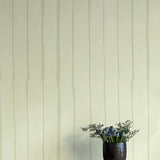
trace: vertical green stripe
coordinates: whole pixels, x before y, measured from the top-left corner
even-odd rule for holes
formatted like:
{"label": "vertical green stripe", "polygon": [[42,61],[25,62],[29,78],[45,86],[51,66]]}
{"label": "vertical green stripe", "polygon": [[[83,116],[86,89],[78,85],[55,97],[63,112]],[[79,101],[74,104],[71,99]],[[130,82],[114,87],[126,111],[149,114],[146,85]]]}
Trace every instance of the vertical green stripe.
{"label": "vertical green stripe", "polygon": [[146,76],[147,80],[147,104],[148,116],[148,120],[147,124],[148,122],[148,126],[147,141],[147,149],[148,155],[147,157],[149,157],[146,159],[150,160],[150,112],[149,114],[150,108],[150,104],[148,103],[150,103],[149,99],[150,101],[149,96],[149,87],[150,73],[149,71],[150,67],[150,63],[149,59],[150,57],[149,53],[150,55],[149,46],[149,0],[147,0],[147,4],[146,11],[147,15],[146,16],[146,46],[147,56],[146,54],[147,58],[147,78]]}
{"label": "vertical green stripe", "polygon": [[75,119],[76,121],[75,112],[76,107],[75,92],[75,86],[74,81],[75,77],[74,72],[74,0],[72,0],[72,85],[73,99],[73,160],[75,160]]}
{"label": "vertical green stripe", "polygon": [[[135,74],[134,73],[134,0],[131,0],[131,51],[132,63],[132,67],[131,65],[132,70],[131,73],[132,71],[131,84],[131,115],[132,121],[134,121],[134,117],[133,102],[133,94],[134,78]],[[132,160],[134,160],[134,138],[133,136],[132,143]]]}
{"label": "vertical green stripe", "polygon": [[[0,94],[0,160],[2,160],[2,112],[1,99],[1,92]],[[1,91],[1,87],[0,89]]]}
{"label": "vertical green stripe", "polygon": [[[89,103],[90,109],[89,107],[90,113],[90,125],[92,122],[92,109],[91,96],[91,83],[89,79]],[[92,160],[92,141],[90,137],[89,142],[89,150],[90,156],[90,160]]]}
{"label": "vertical green stripe", "polygon": [[1,60],[2,58],[0,56],[0,81],[2,77],[1,78],[2,74],[2,70],[1,66],[2,64]]}
{"label": "vertical green stripe", "polygon": [[73,99],[73,160],[75,160],[75,123],[76,119],[75,112],[76,107],[75,94],[75,86],[73,81],[72,80],[72,85]]}
{"label": "vertical green stripe", "polygon": [[57,0],[57,74],[56,72],[57,80],[57,160],[60,160],[61,158],[61,136],[60,138],[61,132],[61,106],[60,91],[60,0]]}
{"label": "vertical green stripe", "polygon": [[13,75],[12,80],[12,90],[13,106],[13,119],[14,135],[14,145],[13,143],[14,151],[14,160],[16,160],[16,126],[15,111],[15,93],[14,89],[15,85],[14,87],[15,77],[15,64],[14,49],[14,9],[15,11],[14,7],[15,3],[14,5],[14,0],[12,0],[12,17],[11,22],[12,20],[11,24],[12,22],[12,71]]}
{"label": "vertical green stripe", "polygon": [[89,45],[89,94],[90,108],[90,123],[92,123],[92,114],[91,99],[91,39],[90,32],[91,34],[90,27],[90,0],[88,0],[88,31]]}
{"label": "vertical green stripe", "polygon": [[104,90],[103,88],[104,96],[104,121],[106,127],[107,119],[106,112],[107,114],[106,105],[106,80],[104,80]]}
{"label": "vertical green stripe", "polygon": [[[1,65],[1,61],[0,63],[0,79],[1,81],[2,72]],[[1,60],[1,56],[0,58]]]}
{"label": "vertical green stripe", "polygon": [[148,115],[148,119],[147,124],[148,122],[148,127],[147,140],[147,151],[148,155],[147,156],[147,160],[150,160],[150,112],[149,114],[150,109],[149,102],[150,104],[149,99],[149,80],[147,80],[147,103]]}
{"label": "vertical green stripe", "polygon": [[91,40],[90,33],[91,35],[90,26],[90,13],[91,15],[90,10],[90,0],[88,0],[88,38],[89,42],[88,40],[89,44],[89,82],[91,79]]}
{"label": "vertical green stripe", "polygon": [[44,54],[44,0],[41,0],[41,55],[42,53],[41,57],[42,63],[41,61],[42,65],[42,69],[41,67],[42,71],[42,80],[44,80],[44,66],[45,68],[44,63],[44,57],[45,59]]}
{"label": "vertical green stripe", "polygon": [[[91,4],[90,0],[88,0],[88,32],[89,46],[89,104],[90,118],[90,123],[92,123],[92,111],[91,96],[91,38],[90,33],[91,35],[90,26],[91,26],[90,23],[90,13],[91,15],[90,10],[90,2]],[[92,160],[92,142],[90,137],[89,142],[89,156],[90,160]]]}
{"label": "vertical green stripe", "polygon": [[118,104],[118,118],[120,122],[120,104],[119,89],[119,85],[120,75],[119,60],[119,0],[117,0],[117,69],[118,73],[117,82],[117,90]]}
{"label": "vertical green stripe", "polygon": [[14,134],[14,146],[13,144],[14,150],[14,160],[16,160],[16,120],[15,107],[15,82],[16,81],[12,80],[12,91],[13,105],[13,120]]}
{"label": "vertical green stripe", "polygon": [[26,0],[26,44],[27,60],[27,73],[26,88],[26,116],[27,124],[26,122],[27,128],[27,160],[29,160],[29,112],[28,97],[28,91],[29,87],[28,89],[29,82],[28,80],[30,79],[29,64],[29,0]]}
{"label": "vertical green stripe", "polygon": [[26,0],[26,45],[27,59],[27,79],[28,81],[30,77],[29,68],[29,0]]}
{"label": "vertical green stripe", "polygon": [[118,108],[118,119],[120,122],[120,102],[119,89],[119,80],[117,80],[117,96]]}
{"label": "vertical green stripe", "polygon": [[74,76],[74,0],[72,0],[72,78],[73,82],[75,77]]}
{"label": "vertical green stripe", "polygon": [[117,65],[118,77],[118,81],[120,78],[120,74],[119,61],[119,0],[117,0]]}
{"label": "vertical green stripe", "polygon": [[43,122],[42,133],[42,160],[45,160],[45,111],[44,98],[44,80],[42,80],[42,118]]}
{"label": "vertical green stripe", "polygon": [[149,57],[150,59],[149,52],[149,0],[147,0],[147,9],[146,13],[147,11],[146,20],[146,43],[147,57],[147,64],[146,62],[147,66],[147,80],[149,80],[150,73],[149,72],[150,64]]}
{"label": "vertical green stripe", "polygon": [[131,48],[132,48],[131,50],[132,54],[131,52],[132,56],[131,54],[132,58],[132,80],[134,80],[134,75],[135,77],[134,70],[134,0],[131,0]]}
{"label": "vertical green stripe", "polygon": [[26,80],[26,114],[27,124],[26,122],[27,130],[27,160],[29,160],[29,112],[28,99],[28,90],[29,88],[28,87],[29,83],[28,85],[28,80]]}
{"label": "vertical green stripe", "polygon": [[57,112],[57,160],[60,160],[61,158],[61,135],[60,137],[61,133],[61,105],[60,100],[61,102],[60,95],[60,81],[57,81],[57,96],[58,100],[57,104],[58,102],[57,107],[58,105]]}
{"label": "vertical green stripe", "polygon": [[42,79],[41,77],[42,81],[42,117],[43,121],[42,134],[42,159],[44,160],[45,158],[45,113],[44,98],[44,0],[41,0],[41,55],[42,53],[41,57],[42,63],[41,61],[42,65],[42,69],[41,67],[42,71]]}
{"label": "vertical green stripe", "polygon": [[11,31],[12,35],[12,73],[13,75],[12,80],[15,80],[15,59],[14,55],[15,57],[14,52],[14,0],[12,0],[12,21],[11,19],[12,23],[11,21],[12,25],[12,33]]}
{"label": "vertical green stripe", "polygon": [[90,117],[90,123],[92,123],[92,106],[91,93],[91,81],[89,81],[89,103]]}
{"label": "vertical green stripe", "polygon": [[[134,120],[134,116],[133,103],[133,88],[134,84],[133,81],[135,80],[131,80],[131,117],[133,122]],[[133,136],[132,143],[132,160],[134,160],[134,138]],[[133,127],[134,129],[134,126]]]}
{"label": "vertical green stripe", "polygon": [[105,4],[104,0],[103,1],[103,52],[104,66],[104,91],[103,89],[104,95],[104,121],[106,126],[106,83],[105,85],[106,81],[106,66],[105,51],[105,34],[104,36],[105,32]]}

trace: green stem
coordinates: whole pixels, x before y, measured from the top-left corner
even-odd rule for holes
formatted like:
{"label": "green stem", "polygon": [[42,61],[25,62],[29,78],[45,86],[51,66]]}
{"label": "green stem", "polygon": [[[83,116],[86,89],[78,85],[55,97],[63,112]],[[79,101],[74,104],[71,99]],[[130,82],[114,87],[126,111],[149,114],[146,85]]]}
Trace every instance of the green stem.
{"label": "green stem", "polygon": [[123,141],[123,136],[121,139],[121,144]]}

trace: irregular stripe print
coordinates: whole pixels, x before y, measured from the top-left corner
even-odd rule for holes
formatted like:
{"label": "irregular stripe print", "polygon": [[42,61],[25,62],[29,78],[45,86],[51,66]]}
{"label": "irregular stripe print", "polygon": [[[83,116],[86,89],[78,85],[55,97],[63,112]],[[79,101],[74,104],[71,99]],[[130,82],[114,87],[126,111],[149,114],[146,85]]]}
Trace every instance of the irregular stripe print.
{"label": "irregular stripe print", "polygon": [[29,108],[28,101],[29,101],[28,97],[29,91],[28,93],[29,88],[28,84],[29,86],[29,82],[30,81],[26,80],[26,113],[27,125],[26,123],[27,129],[27,160],[29,160]]}
{"label": "irregular stripe print", "polygon": [[44,80],[44,66],[45,68],[44,63],[44,57],[45,59],[44,54],[44,0],[41,0],[41,59],[42,63],[41,61],[42,65],[41,63],[42,67],[41,69],[42,73],[41,72],[42,75],[42,80]]}
{"label": "irregular stripe print", "polygon": [[26,46],[27,60],[27,80],[31,79],[30,78],[29,65],[29,0],[26,0]]}
{"label": "irregular stripe print", "polygon": [[[134,0],[131,0],[131,51],[132,63],[131,70],[132,74],[131,81],[131,117],[133,122],[134,120],[134,111],[133,106],[134,108],[133,103],[133,95],[134,79],[134,75],[135,77],[134,70]],[[133,136],[132,143],[132,160],[134,160],[134,138]],[[134,126],[133,127],[134,129]]]}
{"label": "irregular stripe print", "polygon": [[150,78],[150,57],[149,42],[149,17],[150,9],[149,11],[150,7],[149,9],[150,5],[150,1],[148,0],[146,0],[146,48],[147,54],[146,52],[147,62],[147,67],[146,65],[147,71],[147,75],[146,73],[147,77],[146,76],[147,84],[147,103],[148,117],[147,115],[148,119],[148,126],[147,141],[147,153],[148,151],[147,159],[150,160],[150,98],[149,96],[150,92],[149,87],[150,89],[150,82],[149,84]]}
{"label": "irregular stripe print", "polygon": [[[0,98],[0,160],[2,160],[2,111],[1,100],[1,96]],[[0,86],[1,86],[1,85],[0,84]],[[0,87],[0,89],[1,89],[1,88]],[[1,94],[0,93],[0,95],[1,95]]]}
{"label": "irregular stripe print", "polygon": [[[90,26],[91,26],[90,23],[90,17],[91,15],[90,10],[91,6],[90,5],[91,1],[89,0],[88,1],[88,33],[89,47],[89,108],[90,116],[89,114],[90,118],[90,123],[92,123],[92,109],[91,94],[91,38],[90,33],[91,35]],[[89,140],[89,159],[92,160],[92,141],[90,137]]]}
{"label": "irregular stripe print", "polygon": [[16,110],[15,106],[16,108],[15,103],[15,82],[16,81],[12,80],[12,91],[13,105],[13,120],[14,134],[14,145],[13,143],[14,151],[14,160],[16,160]]}
{"label": "irregular stripe print", "polygon": [[42,79],[41,77],[42,83],[42,116],[43,122],[42,126],[43,124],[42,129],[42,159],[44,160],[45,158],[45,112],[44,97],[44,66],[45,68],[44,63],[44,0],[41,0],[41,57],[42,63],[41,61],[42,65],[41,63],[42,67],[41,69],[42,73],[41,72],[42,76]]}
{"label": "irregular stripe print", "polygon": [[15,59],[14,46],[14,42],[15,44],[14,39],[14,15],[15,17],[14,10],[15,10],[14,7],[15,7],[14,4],[15,6],[14,2],[15,4],[14,0],[12,0],[12,14],[11,18],[12,16],[11,20],[12,28],[11,32],[12,36],[11,34],[12,40],[12,80],[15,80]]}
{"label": "irregular stripe print", "polygon": [[42,80],[42,117],[43,121],[42,134],[42,159],[44,160],[45,158],[45,110],[44,97],[44,80]]}
{"label": "irregular stripe print", "polygon": [[[134,87],[133,82],[135,80],[131,80],[131,117],[133,122],[134,120],[134,111],[133,106],[134,108],[133,103],[133,85]],[[132,143],[132,160],[134,160],[134,138],[133,136]],[[133,128],[134,130],[134,126],[133,124]]]}
{"label": "irregular stripe print", "polygon": [[61,135],[60,137],[61,133],[61,105],[60,90],[60,2],[62,1],[58,0],[57,1],[57,69],[56,73],[57,79],[57,160],[60,160],[61,158]]}
{"label": "irregular stripe print", "polygon": [[105,1],[103,0],[103,52],[104,66],[104,85],[103,83],[104,87],[104,91],[103,89],[104,95],[104,122],[106,126],[106,120],[107,122],[106,118],[107,120],[106,115],[106,63],[105,48]]}
{"label": "irregular stripe print", "polygon": [[90,14],[91,16],[90,11],[90,0],[88,0],[88,31],[89,45],[89,97],[90,111],[90,123],[92,123],[92,111],[91,96],[91,38],[90,33],[91,35],[90,26]]}
{"label": "irregular stripe print", "polygon": [[26,117],[27,123],[26,121],[27,131],[27,160],[29,160],[29,111],[28,98],[29,94],[28,96],[29,84],[30,75],[29,68],[29,0],[26,0],[26,45],[27,61],[27,73],[26,88]]}
{"label": "irregular stripe print", "polygon": [[11,29],[12,33],[11,31],[12,36],[11,34],[12,42],[12,91],[13,107],[13,119],[14,135],[14,141],[13,146],[14,150],[13,148],[14,152],[14,160],[16,160],[16,122],[15,107],[15,90],[14,92],[15,88],[15,60],[14,45],[15,44],[14,40],[15,36],[14,38],[14,19],[15,13],[14,15],[15,8],[15,4],[14,0],[12,0],[12,10],[11,14],[12,13],[11,19],[12,31]]}
{"label": "irregular stripe print", "polygon": [[117,70],[118,74],[117,81],[117,92],[118,106],[118,118],[120,122],[120,102],[119,89],[119,85],[120,75],[119,60],[119,0],[117,0]]}
{"label": "irregular stripe print", "polygon": [[74,0],[72,0],[72,86],[73,100],[73,160],[75,160],[75,127],[76,116],[75,114],[76,104],[75,95],[76,97],[75,92],[75,86],[74,82],[75,78],[74,71],[74,62],[75,64],[74,59]]}

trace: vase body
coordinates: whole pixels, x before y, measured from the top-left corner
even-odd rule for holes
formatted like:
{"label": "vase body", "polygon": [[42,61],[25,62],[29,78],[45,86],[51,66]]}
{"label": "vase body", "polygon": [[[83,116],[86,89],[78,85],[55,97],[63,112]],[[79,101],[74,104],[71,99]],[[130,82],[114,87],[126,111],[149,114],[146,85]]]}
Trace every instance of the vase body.
{"label": "vase body", "polygon": [[126,147],[126,143],[105,143],[104,141],[103,146],[103,159],[106,160],[126,160],[126,149],[127,151]]}

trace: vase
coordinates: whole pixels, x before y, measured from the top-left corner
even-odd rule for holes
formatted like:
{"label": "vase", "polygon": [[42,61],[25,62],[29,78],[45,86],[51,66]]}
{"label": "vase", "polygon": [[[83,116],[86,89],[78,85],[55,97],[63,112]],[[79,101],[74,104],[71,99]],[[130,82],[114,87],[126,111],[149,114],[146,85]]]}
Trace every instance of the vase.
{"label": "vase", "polygon": [[126,143],[108,143],[104,142],[103,145],[103,159],[106,160],[126,160],[126,149],[127,151]]}

